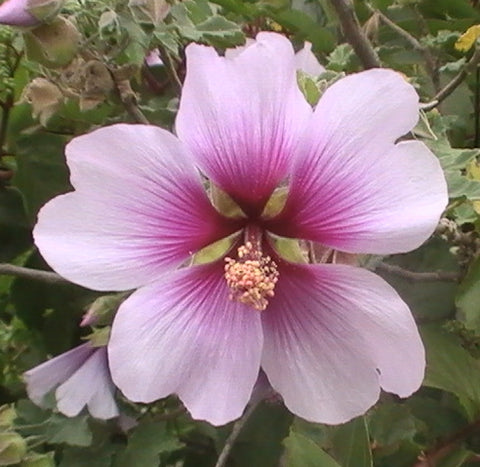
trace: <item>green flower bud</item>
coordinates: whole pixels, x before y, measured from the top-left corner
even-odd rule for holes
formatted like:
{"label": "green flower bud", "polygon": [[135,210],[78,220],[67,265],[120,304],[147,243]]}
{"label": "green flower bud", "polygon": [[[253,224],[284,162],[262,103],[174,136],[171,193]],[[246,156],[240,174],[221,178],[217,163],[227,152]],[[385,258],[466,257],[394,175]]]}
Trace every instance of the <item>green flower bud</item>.
{"label": "green flower bud", "polygon": [[0,434],[0,465],[10,465],[19,463],[25,455],[27,450],[26,442],[18,433],[12,432],[4,432]]}

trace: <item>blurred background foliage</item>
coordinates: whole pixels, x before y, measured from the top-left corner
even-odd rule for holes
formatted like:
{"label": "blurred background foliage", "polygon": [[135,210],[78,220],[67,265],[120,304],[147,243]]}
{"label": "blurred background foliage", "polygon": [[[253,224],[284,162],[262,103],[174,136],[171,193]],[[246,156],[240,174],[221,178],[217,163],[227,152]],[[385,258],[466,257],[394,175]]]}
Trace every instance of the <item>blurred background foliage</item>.
{"label": "blurred background foliage", "polygon": [[[427,352],[428,367],[423,387],[406,401],[387,394],[364,416],[338,427],[308,423],[289,414],[278,399],[264,401],[246,423],[234,445],[226,466],[340,467],[452,467],[480,465],[480,74],[476,24],[480,26],[480,2],[473,0],[356,0],[353,6],[363,32],[383,65],[402,72],[420,94],[424,110],[412,136],[424,141],[440,159],[449,183],[450,204],[433,238],[415,252],[386,258],[364,258],[365,265],[383,275],[409,304],[421,330]],[[50,198],[70,189],[62,148],[74,136],[114,122],[150,122],[172,130],[185,69],[184,48],[191,40],[223,49],[240,45],[261,30],[274,30],[289,36],[298,50],[308,40],[327,71],[317,78],[300,73],[298,82],[310,102],[315,103],[328,84],[343,74],[361,70],[365,65],[346,37],[332,0],[186,0],[182,1],[68,0],[54,22],[29,31],[0,26],[0,262],[38,269],[49,269],[32,244],[31,231],[39,208]],[[217,428],[192,420],[174,397],[147,406],[121,401],[122,417],[106,422],[93,419],[86,412],[74,418],[38,408],[27,399],[21,373],[47,358],[73,348],[91,331],[78,327],[82,315],[94,304],[108,315],[119,301],[105,300],[97,293],[73,285],[46,282],[0,274],[0,465],[19,465],[23,467],[97,467],[214,466],[233,425]],[[62,38],[60,43],[49,36],[53,26]]]}

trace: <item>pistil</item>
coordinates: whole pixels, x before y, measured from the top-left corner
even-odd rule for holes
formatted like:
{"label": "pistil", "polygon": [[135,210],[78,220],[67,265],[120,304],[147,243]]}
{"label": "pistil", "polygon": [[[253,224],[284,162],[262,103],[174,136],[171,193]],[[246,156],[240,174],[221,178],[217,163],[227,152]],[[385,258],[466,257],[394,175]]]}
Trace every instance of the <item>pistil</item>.
{"label": "pistil", "polygon": [[260,248],[261,242],[246,241],[237,251],[237,260],[229,257],[225,258],[225,278],[230,289],[230,293],[229,298],[245,304],[257,310],[262,311],[267,308],[269,301],[274,295],[275,286],[278,280],[279,273],[276,263],[272,260],[270,256],[264,256]]}

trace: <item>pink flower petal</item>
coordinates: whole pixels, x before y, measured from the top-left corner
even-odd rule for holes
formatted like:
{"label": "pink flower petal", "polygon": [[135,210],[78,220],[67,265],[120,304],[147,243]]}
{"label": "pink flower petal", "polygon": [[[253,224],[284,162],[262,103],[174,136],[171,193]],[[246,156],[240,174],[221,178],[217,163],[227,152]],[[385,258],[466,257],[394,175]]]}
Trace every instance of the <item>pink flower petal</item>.
{"label": "pink flower petal", "polygon": [[381,387],[404,397],[415,391],[422,382],[425,364],[424,350],[414,321],[407,306],[387,283],[370,271],[343,265],[298,266],[288,265],[282,269],[276,295],[263,315],[265,343],[262,365],[274,389],[282,395],[287,406],[292,412],[310,421],[335,424],[344,422],[363,413],[377,401]]}
{"label": "pink flower petal", "polygon": [[35,241],[45,259],[57,272],[73,282],[98,290],[126,290],[151,282],[166,270],[183,262],[190,254],[235,230],[211,205],[202,187],[198,174],[182,144],[170,133],[152,126],[120,124],[100,129],[72,140],[66,150],[68,164],[71,171],[71,182],[76,191],[53,199],[41,210],[34,232]]}
{"label": "pink flower petal", "polygon": [[260,314],[250,308],[228,299],[228,288],[223,277],[223,264],[217,263],[178,270],[162,280],[139,290],[122,304],[113,324],[108,350],[113,381],[129,400],[140,402],[151,402],[174,393],[178,395],[194,418],[206,420],[215,425],[224,424],[239,417],[247,404],[259,372],[262,341]]}
{"label": "pink flower petal", "polygon": [[28,0],[7,0],[0,4],[0,24],[23,27],[28,27],[37,25],[41,22],[28,12]]}
{"label": "pink flower petal", "polygon": [[37,405],[43,406],[43,399],[53,388],[67,380],[96,350],[88,344],[84,344],[55,357],[47,361],[24,373],[24,377],[29,398]]}
{"label": "pink flower petal", "polygon": [[285,211],[269,226],[273,230],[284,235],[314,240],[335,248],[350,252],[388,254],[408,251],[417,247],[431,235],[448,200],[446,183],[437,158],[422,143],[410,141],[394,144],[397,139],[411,129],[417,120],[418,110],[418,97],[413,88],[397,73],[387,70],[372,70],[347,77],[332,85],[320,100],[311,123],[299,148],[291,183],[290,194]]}
{"label": "pink flower petal", "polygon": [[225,52],[224,56],[229,59],[232,59],[236,57],[245,50],[252,45],[256,43],[256,40],[252,38],[246,38],[245,44],[243,45],[232,48],[226,49]]}
{"label": "pink flower petal", "polygon": [[150,51],[149,51],[145,57],[145,62],[148,67],[163,66],[164,66],[164,64],[160,56],[160,53],[158,48],[157,48]]}
{"label": "pink flower petal", "polygon": [[232,196],[246,211],[258,213],[280,180],[285,177],[289,168],[291,155],[306,120],[312,112],[297,86],[293,48],[289,41],[281,35],[270,33],[259,33],[255,42],[233,58],[219,57],[213,48],[192,44],[187,47],[187,73],[176,123],[176,129],[179,136],[191,149],[201,170],[218,185]]}
{"label": "pink flower petal", "polygon": [[311,42],[305,42],[304,47],[295,54],[295,61],[296,69],[303,71],[313,76],[319,75],[325,72],[325,68],[321,65],[316,57],[311,50],[312,46]]}
{"label": "pink flower petal", "polygon": [[87,405],[89,411],[92,416],[101,419],[109,419],[119,415],[119,411],[114,398],[115,388],[113,384],[108,366],[106,347],[94,349],[94,352],[67,381],[57,388],[56,392],[57,406],[60,412],[71,417],[76,416]]}

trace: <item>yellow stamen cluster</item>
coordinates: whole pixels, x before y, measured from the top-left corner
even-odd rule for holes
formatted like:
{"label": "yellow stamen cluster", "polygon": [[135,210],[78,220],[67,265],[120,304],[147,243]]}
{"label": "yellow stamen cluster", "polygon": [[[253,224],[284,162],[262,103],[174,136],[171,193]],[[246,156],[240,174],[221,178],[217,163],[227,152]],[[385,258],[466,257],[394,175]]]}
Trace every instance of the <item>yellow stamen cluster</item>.
{"label": "yellow stamen cluster", "polygon": [[226,263],[225,268],[225,278],[231,291],[229,298],[248,305],[257,310],[262,311],[267,308],[269,298],[274,297],[274,289],[279,275],[276,263],[268,256],[264,257],[260,251],[256,250],[251,242],[246,242],[246,244],[238,248],[238,259],[225,258]]}

